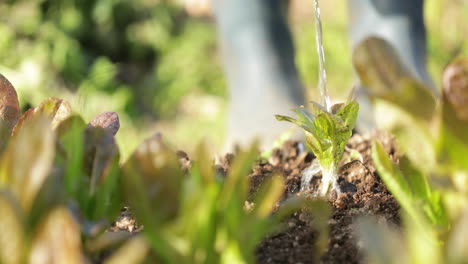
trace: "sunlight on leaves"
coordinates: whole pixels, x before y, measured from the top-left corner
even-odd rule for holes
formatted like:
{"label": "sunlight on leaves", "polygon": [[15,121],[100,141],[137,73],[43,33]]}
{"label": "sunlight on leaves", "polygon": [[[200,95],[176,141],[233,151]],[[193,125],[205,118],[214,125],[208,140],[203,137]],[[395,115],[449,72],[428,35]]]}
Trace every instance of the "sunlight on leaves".
{"label": "sunlight on leaves", "polygon": [[128,241],[124,244],[114,253],[108,258],[104,262],[104,264],[117,264],[138,263],[142,263],[149,251],[149,247],[145,239],[141,236],[136,236],[128,240]]}
{"label": "sunlight on leaves", "polygon": [[436,104],[434,96],[429,89],[415,79],[412,73],[404,66],[394,48],[386,40],[376,37],[370,37],[361,42],[354,50],[353,55],[353,64],[363,85],[365,85],[371,98],[380,98],[397,105],[415,117],[426,121],[430,121],[434,113]]}
{"label": "sunlight on leaves", "polygon": [[448,65],[445,69],[443,73],[442,86],[444,96],[449,104],[453,107],[455,114],[457,118],[464,121],[468,121],[468,58],[459,58]]}
{"label": "sunlight on leaves", "polygon": [[80,227],[67,209],[62,207],[59,207],[50,213],[48,217],[44,220],[32,242],[32,246],[29,264],[53,264],[68,263],[72,264],[85,263],[82,253]]}
{"label": "sunlight on leaves", "polygon": [[450,263],[464,263],[468,256],[468,210],[466,207],[461,215],[456,221],[451,231],[446,245],[447,251],[447,258]]}
{"label": "sunlight on leaves", "polygon": [[10,137],[11,132],[13,128],[21,116],[21,112],[16,91],[10,82],[0,73],[0,151],[3,151],[7,144]]}
{"label": "sunlight on leaves", "polygon": [[21,113],[18,100],[17,94],[14,88],[10,82],[0,73],[0,118],[8,129],[10,131],[16,123],[20,117]]}
{"label": "sunlight on leaves", "polygon": [[72,114],[71,107],[68,102],[64,100],[56,98],[50,98],[43,101],[40,105],[25,112],[13,129],[12,134],[16,134],[27,123],[31,120],[40,115],[47,116],[51,121],[51,125],[54,130],[60,123],[65,120]]}
{"label": "sunlight on leaves", "polygon": [[[428,198],[431,194],[425,178],[420,175],[422,177],[416,177],[419,175],[412,175],[413,178],[409,181],[405,177],[400,170],[399,167],[392,163],[387,154],[380,143],[375,140],[372,144],[372,157],[380,176],[402,207],[412,218],[412,220],[418,223],[425,221],[424,217],[429,218],[440,214],[443,216],[444,212],[438,211],[441,209],[440,200],[435,200]],[[441,220],[441,223],[437,222],[433,224],[439,224],[444,223],[444,217],[433,217],[431,218],[435,221]],[[420,207],[420,203],[423,203],[423,210],[429,210],[427,214],[423,215]],[[405,166],[405,171],[407,172],[411,169],[408,163],[404,162]],[[434,202],[436,204],[431,204],[430,202]]]}
{"label": "sunlight on leaves", "polygon": [[[39,116],[31,120],[13,137],[2,156],[0,163],[0,179],[6,180],[6,185],[10,186],[13,192],[19,200],[23,209],[29,211],[37,193],[48,176],[51,170],[55,153],[55,136],[50,127],[50,122],[47,117]],[[17,165],[22,163],[22,167]]]}
{"label": "sunlight on leaves", "polygon": [[23,258],[25,257],[23,254],[26,244],[24,229],[24,221],[22,217],[20,206],[8,191],[1,190],[0,193],[0,210],[1,214],[0,219],[0,226],[4,227],[0,233],[0,263],[7,264],[19,264],[23,263]]}

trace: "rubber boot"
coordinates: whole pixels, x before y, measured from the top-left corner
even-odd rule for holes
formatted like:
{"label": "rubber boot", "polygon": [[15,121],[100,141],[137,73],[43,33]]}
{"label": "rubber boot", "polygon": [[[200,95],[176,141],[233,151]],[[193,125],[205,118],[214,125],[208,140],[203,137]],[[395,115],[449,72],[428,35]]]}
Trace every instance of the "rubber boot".
{"label": "rubber boot", "polygon": [[[404,66],[408,69],[415,78],[423,83],[437,95],[439,94],[427,71],[426,64],[426,32],[423,17],[423,0],[348,0],[348,6],[349,12],[348,16],[349,20],[349,29],[352,49],[367,37],[374,36],[382,38],[389,42],[395,49]],[[360,114],[357,124],[357,129],[361,132],[372,130],[375,126],[375,121],[372,112],[372,107],[364,87],[357,88],[357,99],[360,104]]]}
{"label": "rubber boot", "polygon": [[[291,124],[275,120],[274,114],[290,114],[289,110],[304,104],[304,95],[295,65],[293,43],[285,19],[284,1],[278,0],[214,0],[215,14],[224,62],[224,67],[227,78],[229,90],[227,125],[227,150],[231,150],[235,144],[246,145],[252,142],[256,138],[260,139],[263,149],[268,149],[276,139],[292,128]],[[297,137],[297,131],[293,137]]]}

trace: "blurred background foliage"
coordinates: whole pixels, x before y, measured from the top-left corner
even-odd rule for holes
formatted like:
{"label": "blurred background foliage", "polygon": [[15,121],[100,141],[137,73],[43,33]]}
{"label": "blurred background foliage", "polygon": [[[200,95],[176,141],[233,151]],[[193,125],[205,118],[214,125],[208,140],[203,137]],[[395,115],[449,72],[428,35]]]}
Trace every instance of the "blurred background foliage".
{"label": "blurred background foliage", "polygon": [[[190,151],[199,139],[208,136],[216,150],[221,148],[223,140],[226,87],[217,45],[215,24],[210,14],[208,1],[143,0],[6,0],[0,2],[0,70],[13,84],[18,92],[21,105],[25,109],[32,105],[37,105],[44,99],[52,96],[67,99],[86,120],[104,111],[117,111],[121,117],[122,131],[117,137],[124,159],[141,139],[157,130],[165,134],[176,146]],[[440,76],[445,65],[460,53],[468,54],[468,43],[464,40],[468,33],[468,28],[464,24],[468,11],[468,3],[462,0],[426,0],[426,21],[429,36],[428,63],[432,76]],[[347,33],[346,1],[330,0],[321,2],[326,58],[330,92],[333,99],[342,100],[353,85],[353,73]],[[290,15],[291,28],[295,39],[297,63],[309,100],[317,100],[318,93],[316,89],[318,66],[315,49],[312,1],[291,0]]]}

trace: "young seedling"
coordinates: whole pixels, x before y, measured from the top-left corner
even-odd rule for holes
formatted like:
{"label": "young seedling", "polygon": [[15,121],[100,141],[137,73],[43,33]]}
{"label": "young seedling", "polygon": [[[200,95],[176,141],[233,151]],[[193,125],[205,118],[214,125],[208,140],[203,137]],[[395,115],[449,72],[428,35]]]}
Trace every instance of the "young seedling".
{"label": "young seedling", "polygon": [[[332,191],[340,192],[337,182],[338,165],[342,157],[346,145],[352,133],[356,120],[359,107],[358,103],[353,100],[349,100],[346,103],[333,105],[330,112],[316,102],[312,102],[312,113],[303,106],[293,109],[297,116],[297,119],[280,115],[276,115],[277,120],[291,122],[299,126],[304,130],[306,139],[307,146],[311,149],[316,156],[322,172],[322,185],[320,193],[321,196],[326,196],[331,186]],[[314,174],[314,170],[305,169],[303,177],[311,179],[313,175],[306,174]],[[309,182],[305,184],[308,186]]]}
{"label": "young seedling", "polygon": [[329,98],[326,87],[326,82],[325,59],[322,40],[322,30],[318,0],[314,1],[315,14],[316,36],[316,43],[319,60],[319,81],[318,85],[320,92],[321,104],[312,101],[312,113],[302,106],[293,110],[296,114],[298,119],[279,115],[276,115],[277,120],[291,122],[299,126],[304,130],[308,147],[313,151],[317,158],[318,164],[314,161],[311,166],[303,171],[302,176],[301,190],[305,190],[309,189],[310,180],[317,172],[322,171],[322,188],[320,192],[320,196],[325,196],[329,193],[330,185],[333,191],[340,192],[337,182],[338,165],[344,152],[344,148],[350,137],[355,124],[359,107],[358,103],[350,98],[345,104],[337,104],[330,107]]}

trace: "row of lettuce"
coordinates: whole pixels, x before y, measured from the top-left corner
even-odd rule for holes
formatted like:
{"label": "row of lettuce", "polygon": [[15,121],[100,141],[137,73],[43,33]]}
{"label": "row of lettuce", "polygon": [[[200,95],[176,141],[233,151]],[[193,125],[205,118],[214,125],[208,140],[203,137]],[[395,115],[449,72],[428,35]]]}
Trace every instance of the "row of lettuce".
{"label": "row of lettuce", "polygon": [[[81,117],[72,112],[70,105],[62,99],[52,98],[43,101],[40,105],[21,114],[15,90],[5,77],[0,74],[1,116],[0,200],[0,224],[3,228],[0,234],[0,264],[27,263],[253,263],[255,250],[259,242],[269,233],[279,227],[282,218],[302,208],[316,208],[322,212],[322,224],[326,223],[329,208],[325,203],[297,197],[283,202],[278,210],[277,203],[284,193],[284,177],[273,176],[259,189],[251,203],[246,204],[249,193],[248,173],[259,154],[256,145],[245,151],[238,153],[227,175],[221,175],[212,167],[212,161],[203,143],[197,148],[195,161],[191,161],[190,169],[183,168],[175,151],[157,134],[145,140],[126,161],[120,161],[118,146],[114,138],[120,126],[117,114],[113,112],[103,112],[87,124]],[[143,226],[143,232],[109,231],[109,227],[124,206],[130,206],[139,224]],[[326,237],[324,232],[319,244],[325,245]]]}
{"label": "row of lettuce", "polygon": [[[14,88],[5,77],[0,76],[1,119],[0,170],[0,225],[4,227],[0,233],[0,263],[86,263],[97,261],[108,263],[164,262],[171,263],[253,263],[256,246],[261,239],[280,226],[282,218],[298,210],[312,210],[316,218],[314,223],[321,232],[317,244],[318,250],[323,250],[327,242],[326,223],[331,210],[325,202],[298,196],[282,202],[278,209],[277,204],[284,191],[284,178],[279,176],[271,176],[257,192],[252,204],[244,202],[248,199],[248,175],[258,155],[255,145],[245,152],[238,153],[227,176],[217,174],[203,144],[198,147],[189,170],[184,171],[173,149],[158,135],[147,138],[126,161],[120,161],[119,150],[114,138],[120,126],[117,114],[113,112],[102,113],[88,123],[72,111],[70,105],[64,100],[51,98],[22,114]],[[467,188],[468,121],[465,100],[468,89],[468,61],[460,59],[449,65],[444,73],[442,94],[438,98],[411,76],[388,45],[379,39],[372,38],[365,41],[355,52],[353,62],[362,81],[367,86],[375,108],[381,126],[393,133],[401,151],[399,163],[393,164],[377,140],[373,144],[373,158],[380,176],[402,207],[403,229],[397,230],[368,218],[361,219],[356,222],[364,246],[367,250],[369,259],[377,263],[462,263],[466,257],[467,219],[468,215]],[[347,129],[338,129],[345,134],[324,134],[312,127],[314,148],[322,148],[329,141],[340,147],[347,141],[357,112],[357,105],[349,104],[353,109],[350,113],[342,104],[333,115],[316,107],[317,119],[307,119],[304,111],[301,123],[322,120],[324,124],[334,124],[336,118],[342,118]],[[109,225],[124,205],[129,205],[144,228],[142,233],[107,232]],[[324,140],[325,136],[333,138],[339,136],[339,140]],[[374,60],[376,53],[381,60]]]}

